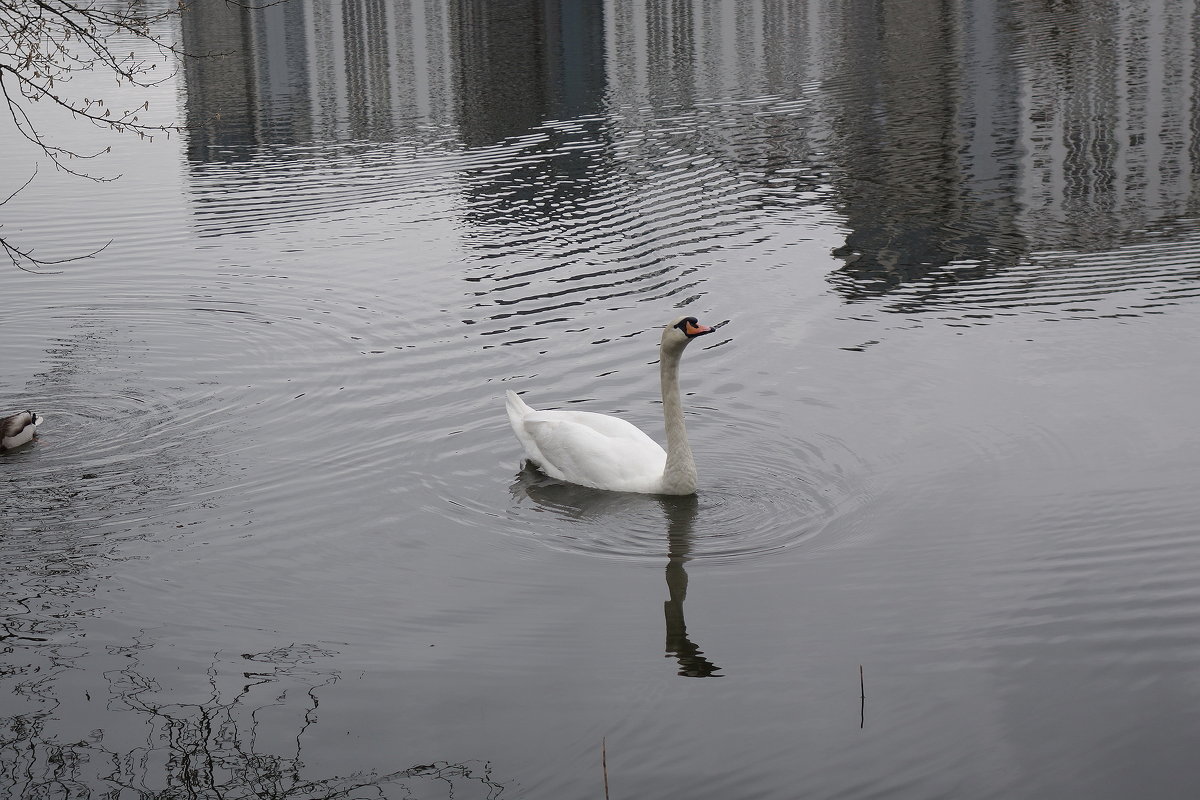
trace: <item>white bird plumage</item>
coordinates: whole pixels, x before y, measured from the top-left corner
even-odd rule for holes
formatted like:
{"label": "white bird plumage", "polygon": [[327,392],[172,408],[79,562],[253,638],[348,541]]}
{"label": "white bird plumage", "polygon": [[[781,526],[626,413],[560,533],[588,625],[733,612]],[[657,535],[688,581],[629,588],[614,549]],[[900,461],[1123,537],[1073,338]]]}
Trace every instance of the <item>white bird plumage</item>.
{"label": "white bird plumage", "polygon": [[510,423],[529,460],[552,478],[592,488],[625,492],[684,495],[696,493],[697,474],[686,432],[678,386],[678,367],[684,348],[693,338],[713,331],[693,318],[684,316],[672,321],[664,330],[661,341],[660,374],[667,443],[666,450],[634,425],[616,417],[590,412],[563,410],[540,411],[530,407],[513,391],[508,391],[506,404]]}
{"label": "white bird plumage", "polygon": [[41,416],[31,411],[23,411],[0,419],[0,451],[12,449],[28,443],[34,438],[37,426],[41,424],[43,420]]}

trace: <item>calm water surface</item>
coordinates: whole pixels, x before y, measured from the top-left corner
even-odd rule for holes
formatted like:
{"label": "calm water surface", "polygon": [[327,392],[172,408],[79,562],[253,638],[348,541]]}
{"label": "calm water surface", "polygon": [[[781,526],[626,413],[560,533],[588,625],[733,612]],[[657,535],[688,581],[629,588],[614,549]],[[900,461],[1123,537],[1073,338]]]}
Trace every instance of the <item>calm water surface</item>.
{"label": "calm water surface", "polygon": [[[962,4],[835,2],[372,3],[295,0],[258,13],[205,5],[162,32],[207,57],[149,94],[153,109],[191,129],[150,143],[119,136],[93,169],[121,179],[95,185],[42,166],[34,183],[4,208],[4,232],[49,258],[105,250],[45,276],[6,269],[0,304],[4,409],[37,408],[48,418],[37,443],[0,458],[0,783],[6,797],[597,798],[623,798],[962,797],[1177,798],[1195,791],[1200,733],[1200,431],[1196,424],[1200,273],[1198,9],[1192,3]],[[539,406],[617,412],[662,437],[656,366],[659,327],[683,309],[720,329],[688,350],[681,374],[702,489],[694,499],[629,496],[564,487],[525,469],[502,409],[505,388]],[[37,158],[5,129],[5,195]],[[84,145],[99,135],[74,121],[47,119],[61,142]],[[78,91],[111,91],[97,74],[79,78]]]}

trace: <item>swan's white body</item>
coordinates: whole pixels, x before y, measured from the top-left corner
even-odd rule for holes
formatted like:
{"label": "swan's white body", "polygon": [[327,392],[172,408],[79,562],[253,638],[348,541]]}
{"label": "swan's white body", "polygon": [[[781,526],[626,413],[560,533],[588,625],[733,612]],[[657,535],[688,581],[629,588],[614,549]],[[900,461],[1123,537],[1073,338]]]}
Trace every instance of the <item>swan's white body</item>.
{"label": "swan's white body", "polygon": [[528,458],[550,477],[585,486],[616,491],[651,493],[659,493],[668,454],[660,445],[635,426],[619,418],[591,412],[550,410],[542,411],[531,408],[510,390],[507,394],[507,410],[511,425]]}
{"label": "swan's white body", "polygon": [[0,419],[0,451],[16,448],[29,442],[34,438],[36,431],[36,426],[42,423],[42,417],[32,411],[24,411]]}
{"label": "swan's white body", "polygon": [[684,348],[692,338],[712,331],[692,318],[686,317],[675,321],[664,330],[660,363],[661,384],[668,445],[666,450],[641,430],[622,419],[598,413],[564,410],[539,411],[530,407],[513,391],[508,391],[506,404],[510,423],[529,460],[552,478],[592,488],[625,492],[686,495],[696,492],[697,473],[686,433],[678,387],[678,365]]}

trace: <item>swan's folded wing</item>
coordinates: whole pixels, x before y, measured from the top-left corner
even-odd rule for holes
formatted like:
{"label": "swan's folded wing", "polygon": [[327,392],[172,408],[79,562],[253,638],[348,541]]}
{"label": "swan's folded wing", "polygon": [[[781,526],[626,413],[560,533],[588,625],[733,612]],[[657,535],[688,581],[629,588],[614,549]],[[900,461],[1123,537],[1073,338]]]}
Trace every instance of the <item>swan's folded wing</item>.
{"label": "swan's folded wing", "polygon": [[543,469],[554,477],[590,487],[635,491],[643,490],[646,482],[661,478],[667,455],[659,445],[634,426],[617,418],[585,412],[533,412],[524,418],[524,428],[535,443],[544,460]]}
{"label": "swan's folded wing", "polygon": [[606,437],[617,439],[628,439],[661,449],[655,441],[635,425],[619,417],[591,412],[567,410],[535,412],[539,419],[551,418],[567,421],[588,427]]}

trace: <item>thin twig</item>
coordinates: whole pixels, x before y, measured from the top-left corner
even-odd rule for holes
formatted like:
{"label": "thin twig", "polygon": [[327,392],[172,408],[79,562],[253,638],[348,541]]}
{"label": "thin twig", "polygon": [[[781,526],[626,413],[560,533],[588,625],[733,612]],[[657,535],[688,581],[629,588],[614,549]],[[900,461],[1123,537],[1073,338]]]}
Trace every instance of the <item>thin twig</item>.
{"label": "thin twig", "polygon": [[35,162],[30,178],[25,181],[26,182],[12,192],[9,196],[0,202],[0,207],[13,199],[18,194],[32,183],[37,174],[38,168]]}

